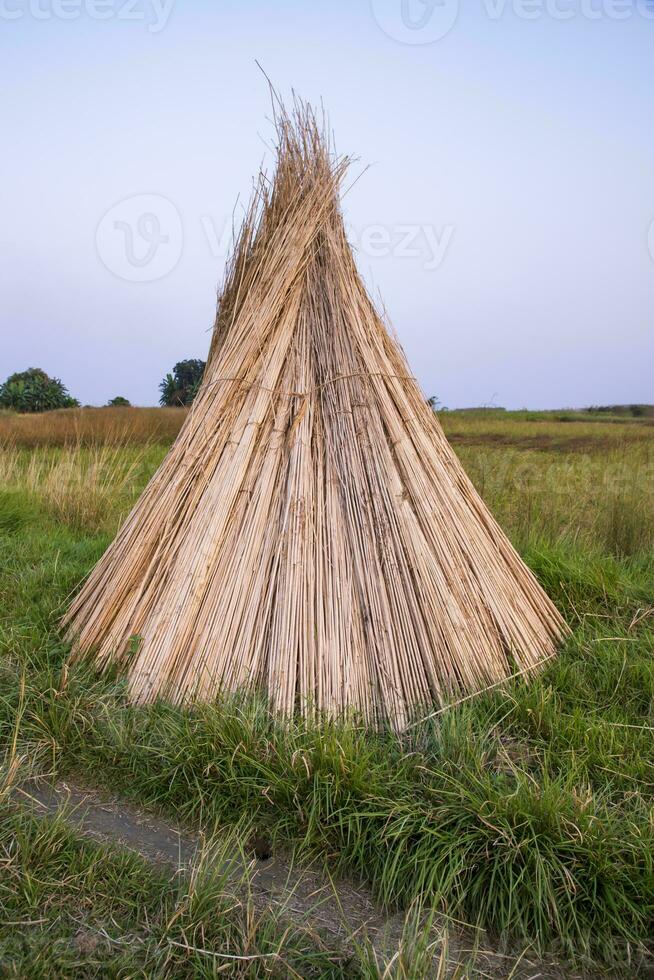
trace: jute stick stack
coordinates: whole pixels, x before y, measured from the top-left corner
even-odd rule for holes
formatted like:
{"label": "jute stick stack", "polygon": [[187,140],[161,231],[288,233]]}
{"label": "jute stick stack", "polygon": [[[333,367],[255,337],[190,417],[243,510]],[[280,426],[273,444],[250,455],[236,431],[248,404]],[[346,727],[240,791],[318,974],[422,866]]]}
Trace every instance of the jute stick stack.
{"label": "jute stick stack", "polygon": [[262,174],[226,273],[203,384],[179,436],[114,541],[74,599],[65,620],[78,655],[92,653],[103,667],[118,660],[127,671],[131,694],[136,701],[204,699],[245,687],[265,689],[277,711],[334,714],[352,708],[369,723],[402,727],[425,705],[477,690],[521,670],[530,671],[553,653],[565,629],[562,619],[487,510],[459,464],[397,346],[386,331],[361,282],[344,230],[337,193],[349,161],[334,156],[311,111],[301,104],[278,117],[278,163],[272,186]]}

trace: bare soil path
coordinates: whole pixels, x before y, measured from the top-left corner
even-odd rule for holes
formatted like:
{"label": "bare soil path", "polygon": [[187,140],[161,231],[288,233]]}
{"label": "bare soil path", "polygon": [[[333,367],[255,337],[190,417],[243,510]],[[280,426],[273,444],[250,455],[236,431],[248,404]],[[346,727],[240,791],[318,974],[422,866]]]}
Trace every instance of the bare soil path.
{"label": "bare soil path", "polygon": [[[370,939],[376,944],[399,943],[404,922],[404,915],[386,916],[378,909],[369,892],[339,878],[337,889],[318,872],[306,868],[298,869],[283,856],[256,856],[266,852],[263,842],[251,841],[244,856],[234,853],[228,861],[235,883],[241,880],[244,872],[249,868],[254,900],[258,905],[281,906],[288,917],[338,936],[345,942],[353,937],[358,940]],[[59,782],[53,785],[40,780],[22,784],[15,792],[15,799],[29,806],[37,815],[45,817],[61,814],[80,834],[105,843],[113,843],[131,850],[150,861],[170,868],[172,875],[188,871],[202,850],[203,841],[200,837],[133,805],[78,784]]]}
{"label": "bare soil path", "polygon": [[[264,841],[249,841],[249,853],[234,853],[229,859],[230,874],[238,885],[247,870],[251,884],[252,898],[258,909],[275,908],[288,918],[325,936],[329,934],[344,951],[367,940],[373,945],[380,963],[389,961],[402,942],[405,920],[404,913],[385,914],[375,902],[369,890],[341,877],[335,884],[325,873],[303,867],[298,869],[286,855],[267,855]],[[62,816],[80,835],[132,850],[147,860],[170,869],[171,875],[187,873],[203,849],[202,838],[151,813],[91,788],[69,782],[48,783],[43,780],[27,781],[14,790],[14,799],[41,817]],[[469,928],[453,928],[444,921],[435,925],[447,934],[447,972],[436,972],[435,976],[509,978],[571,978],[582,974],[563,972],[556,964],[547,964],[528,955],[504,955],[493,949],[489,940]],[[473,953],[474,971],[463,968]],[[445,964],[441,959],[440,971]]]}

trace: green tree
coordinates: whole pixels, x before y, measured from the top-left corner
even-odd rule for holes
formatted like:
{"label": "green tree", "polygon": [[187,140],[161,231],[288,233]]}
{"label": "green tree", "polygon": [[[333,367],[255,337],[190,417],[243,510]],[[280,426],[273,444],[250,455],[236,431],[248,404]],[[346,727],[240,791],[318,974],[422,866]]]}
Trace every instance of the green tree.
{"label": "green tree", "polygon": [[126,398],[122,396],[116,396],[108,401],[107,407],[127,407],[131,406],[131,402]]}
{"label": "green tree", "polygon": [[0,387],[0,407],[12,409],[18,412],[42,412],[57,409],[79,406],[79,402],[71,397],[66,387],[59,379],[50,377],[40,368],[29,368],[28,370],[11,375]]}
{"label": "green tree", "polygon": [[447,406],[442,405],[439,398],[435,395],[433,395],[427,399],[427,403],[432,410],[436,412],[444,412],[448,411]]}
{"label": "green tree", "polygon": [[173,372],[166,375],[159,385],[160,394],[160,404],[164,406],[186,406],[191,404],[200,387],[205,366],[205,362],[200,359],[188,359],[176,363],[173,368]]}

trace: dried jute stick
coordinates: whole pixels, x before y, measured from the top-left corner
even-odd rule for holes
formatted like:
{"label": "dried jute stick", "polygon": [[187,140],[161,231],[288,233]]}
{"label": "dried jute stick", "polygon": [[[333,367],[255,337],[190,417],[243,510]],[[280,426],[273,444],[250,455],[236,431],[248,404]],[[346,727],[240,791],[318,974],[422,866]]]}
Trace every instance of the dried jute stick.
{"label": "dried jute stick", "polygon": [[203,382],[179,436],[114,540],[72,601],[64,620],[76,656],[93,656],[101,668],[122,665],[134,701],[208,699],[244,688],[266,691],[272,708],[283,715],[333,716],[352,711],[367,724],[403,728],[427,705],[462,700],[548,662],[568,627],[484,505],[445,438],[438,421],[364,289],[344,229],[338,194],[349,160],[334,154],[311,109],[298,101],[292,113],[276,108],[278,139],[275,179],[261,175],[226,269]]}
{"label": "dried jute stick", "polygon": [[[481,689],[447,704],[414,722],[406,726],[407,731],[420,725],[468,701],[492,690],[526,674],[533,671],[533,667],[527,667],[495,682]],[[543,666],[548,661],[554,658],[557,654],[554,652],[541,660],[539,666]]]}

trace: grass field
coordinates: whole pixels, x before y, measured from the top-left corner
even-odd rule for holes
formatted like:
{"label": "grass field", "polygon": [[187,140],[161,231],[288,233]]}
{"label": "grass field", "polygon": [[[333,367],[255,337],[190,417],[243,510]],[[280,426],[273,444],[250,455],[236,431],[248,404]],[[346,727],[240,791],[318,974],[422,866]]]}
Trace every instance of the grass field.
{"label": "grass field", "polygon": [[[574,632],[561,654],[529,687],[519,680],[427,719],[400,738],[363,731],[353,723],[316,728],[276,723],[260,699],[244,697],[183,712],[162,704],[136,709],[126,704],[121,678],[96,676],[88,666],[69,668],[56,624],[70,593],[96,560],[163,457],[184,416],[181,410],[96,409],[29,417],[0,417],[0,739],[0,976],[381,976],[384,971],[370,949],[332,949],[321,935],[288,926],[280,916],[255,914],[246,900],[234,898],[216,862],[207,861],[190,880],[174,881],[143,860],[81,838],[58,821],[37,821],[11,797],[10,785],[35,772],[78,778],[197,827],[262,833],[303,862],[312,859],[368,884],[388,909],[411,907],[477,928],[510,962],[521,948],[556,961],[561,975],[638,976],[651,967],[654,906],[654,426],[651,420],[556,413],[443,413],[443,425],[480,492],[568,620]],[[401,977],[437,976],[446,966],[416,940],[416,933],[385,975]]]}

